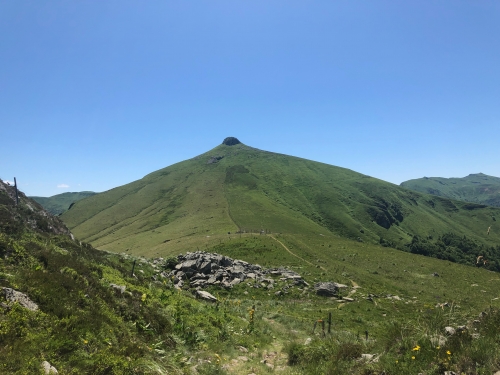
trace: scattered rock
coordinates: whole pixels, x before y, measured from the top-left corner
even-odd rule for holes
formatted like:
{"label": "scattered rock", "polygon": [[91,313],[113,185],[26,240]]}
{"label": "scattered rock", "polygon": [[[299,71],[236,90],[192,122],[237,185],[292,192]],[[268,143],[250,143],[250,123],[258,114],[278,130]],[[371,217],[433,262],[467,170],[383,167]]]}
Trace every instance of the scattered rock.
{"label": "scattered rock", "polygon": [[244,356],[238,356],[238,358],[237,356],[238,360],[245,362],[249,361],[248,357]]}
{"label": "scattered rock", "polygon": [[29,297],[25,294],[10,288],[4,287],[2,289],[4,293],[6,300],[10,302],[16,302],[23,307],[29,310],[33,311],[38,310],[38,306],[36,303],[29,299]]}
{"label": "scattered rock", "polygon": [[241,260],[237,260],[218,254],[198,251],[191,253],[189,252],[184,255],[179,255],[177,259],[178,263],[170,273],[166,274],[166,278],[172,279],[176,287],[180,288],[184,285],[182,281],[189,281],[191,288],[203,288],[208,286],[217,285],[229,289],[246,280],[251,280],[253,284],[247,282],[247,285],[256,288],[264,288],[271,289],[275,288],[274,280],[268,276],[281,276],[282,281],[291,281],[295,285],[308,285],[298,273],[282,267],[269,269],[264,269],[259,265],[251,264]]}
{"label": "scattered rock", "polygon": [[309,345],[311,343],[312,339],[311,338],[307,338],[305,341],[304,345]]}
{"label": "scattered rock", "polygon": [[248,349],[242,346],[238,346],[237,348],[240,352],[247,353],[248,353]]}
{"label": "scattered rock", "polygon": [[437,277],[441,276],[436,272],[435,271],[432,275],[432,276]]}

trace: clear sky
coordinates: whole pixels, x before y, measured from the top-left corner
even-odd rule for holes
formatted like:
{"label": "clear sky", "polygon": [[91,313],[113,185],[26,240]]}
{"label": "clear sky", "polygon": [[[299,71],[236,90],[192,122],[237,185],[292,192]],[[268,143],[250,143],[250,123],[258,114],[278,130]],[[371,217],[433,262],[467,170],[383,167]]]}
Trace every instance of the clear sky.
{"label": "clear sky", "polygon": [[500,177],[500,2],[496,0],[402,1],[364,0],[331,1],[256,0],[248,1],[138,1],[42,1],[0,1],[0,178],[11,181],[15,175],[21,189],[29,195],[49,196],[67,191],[102,191],[136,180],[151,172],[199,154],[219,145],[226,136],[237,136],[243,143],[257,148],[297,156],[347,168],[394,183],[425,176],[458,177],[480,172]]}

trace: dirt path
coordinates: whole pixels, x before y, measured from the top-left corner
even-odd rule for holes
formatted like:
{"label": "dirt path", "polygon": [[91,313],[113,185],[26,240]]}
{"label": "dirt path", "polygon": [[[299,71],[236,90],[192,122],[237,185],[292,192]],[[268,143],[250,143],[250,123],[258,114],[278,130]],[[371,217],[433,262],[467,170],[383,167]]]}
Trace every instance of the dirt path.
{"label": "dirt path", "polygon": [[[280,241],[273,236],[271,234],[270,237],[276,241],[288,252],[295,257],[301,260],[314,267],[315,267],[315,265],[294,253],[290,250]],[[322,270],[327,271],[324,267],[320,266],[319,266]]]}

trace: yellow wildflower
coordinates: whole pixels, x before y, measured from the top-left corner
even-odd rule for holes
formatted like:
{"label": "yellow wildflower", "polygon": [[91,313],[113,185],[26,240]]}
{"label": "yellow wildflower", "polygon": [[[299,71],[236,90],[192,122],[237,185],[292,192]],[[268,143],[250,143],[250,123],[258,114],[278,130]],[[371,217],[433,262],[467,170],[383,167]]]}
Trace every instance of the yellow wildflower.
{"label": "yellow wildflower", "polygon": [[440,346],[437,346],[436,349],[439,350],[440,348]]}
{"label": "yellow wildflower", "polygon": [[448,349],[446,352],[447,355],[451,355],[451,353]]}
{"label": "yellow wildflower", "polygon": [[419,351],[421,347],[418,345],[417,345],[411,350],[414,351]]}
{"label": "yellow wildflower", "polygon": [[410,357],[413,359],[411,360],[415,360],[415,356]]}
{"label": "yellow wildflower", "polygon": [[83,340],[84,345],[85,344],[88,344],[88,340]]}

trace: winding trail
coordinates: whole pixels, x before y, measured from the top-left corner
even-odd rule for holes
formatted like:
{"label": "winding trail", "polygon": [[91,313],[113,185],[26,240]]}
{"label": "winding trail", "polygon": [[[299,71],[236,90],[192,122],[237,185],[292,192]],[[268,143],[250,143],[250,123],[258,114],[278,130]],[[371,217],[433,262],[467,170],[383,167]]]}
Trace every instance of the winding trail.
{"label": "winding trail", "polygon": [[[277,239],[272,235],[270,235],[271,238],[276,241],[289,253],[293,256],[301,260],[314,267],[315,267],[315,265],[294,253],[285,246],[282,242]],[[325,271],[327,271],[324,267],[320,266],[321,269]]]}

